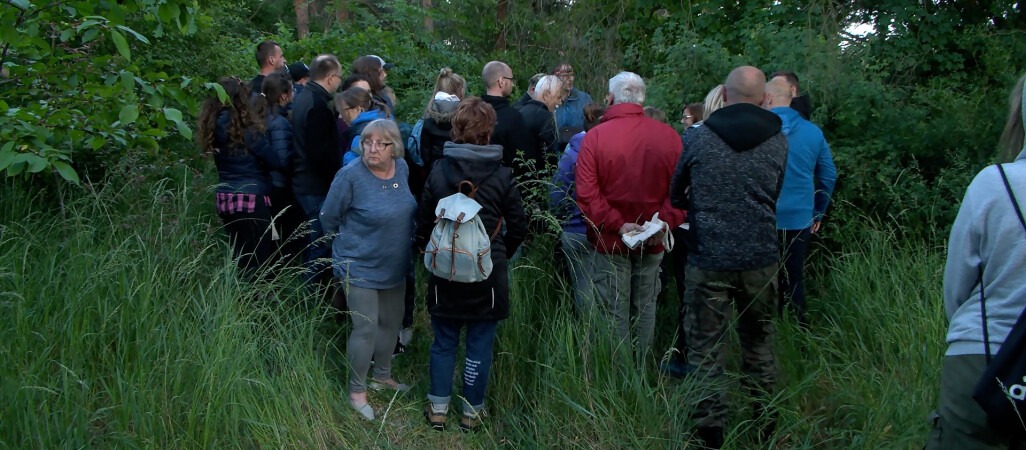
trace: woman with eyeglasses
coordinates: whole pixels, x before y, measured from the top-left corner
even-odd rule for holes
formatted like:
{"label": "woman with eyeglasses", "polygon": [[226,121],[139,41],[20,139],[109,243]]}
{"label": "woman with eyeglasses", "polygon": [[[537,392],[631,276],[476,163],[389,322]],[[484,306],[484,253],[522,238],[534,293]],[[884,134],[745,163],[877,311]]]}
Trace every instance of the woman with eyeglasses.
{"label": "woman with eyeglasses", "polygon": [[[408,187],[408,167],[403,159],[404,147],[395,121],[380,119],[369,123],[364,129],[360,139],[361,155],[359,159],[343,167],[335,176],[321,212],[321,220],[326,233],[337,233],[332,246],[332,267],[345,292],[351,314],[352,328],[347,345],[347,359],[349,367],[349,404],[365,418],[372,421],[376,415],[367,398],[367,388],[406,391],[410,386],[395,381],[391,374],[392,356],[403,316],[407,267],[412,255],[413,220],[417,204]],[[370,383],[365,379],[373,357],[375,367]]]}
{"label": "woman with eyeglasses", "polygon": [[196,139],[203,152],[212,155],[218,172],[218,185],[215,192],[217,213],[222,220],[241,274],[248,278],[256,277],[262,265],[270,258],[273,251],[269,194],[271,190],[270,170],[284,170],[284,162],[267,141],[265,120],[251,106],[249,86],[236,77],[222,77],[218,82],[228,97],[228,102],[222,102],[217,95],[208,95],[198,115]]}
{"label": "woman with eyeglasses", "polygon": [[343,148],[349,149],[343,156],[343,166],[348,164],[361,156],[360,136],[366,126],[374,120],[383,119],[390,119],[390,112],[387,106],[374,100],[370,91],[354,86],[344,91],[336,96],[335,105],[342,118],[349,126],[341,137]]}

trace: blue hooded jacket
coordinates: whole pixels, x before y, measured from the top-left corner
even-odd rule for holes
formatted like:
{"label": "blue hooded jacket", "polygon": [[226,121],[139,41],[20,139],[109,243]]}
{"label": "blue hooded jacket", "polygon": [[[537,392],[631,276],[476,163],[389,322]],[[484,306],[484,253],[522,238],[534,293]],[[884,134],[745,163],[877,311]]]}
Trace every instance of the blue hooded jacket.
{"label": "blue hooded jacket", "polygon": [[829,147],[821,130],[815,125],[801,117],[797,111],[788,107],[778,107],[770,110],[782,119],[782,133],[786,135],[788,143],[787,162],[780,195],[776,204],[777,230],[800,230],[811,227],[814,221],[821,221],[826,210],[836,182],[837,174]]}
{"label": "blue hooded jacket", "polygon": [[343,156],[343,166],[354,160],[359,158],[362,153],[360,147],[360,135],[365,127],[371,122],[378,119],[385,119],[392,118],[383,111],[374,109],[360,113],[353,121],[345,132],[344,143],[346,138],[350,139],[349,149]]}
{"label": "blue hooded jacket", "polygon": [[585,121],[584,114],[584,107],[589,104],[594,103],[589,94],[579,90],[575,87],[571,91],[567,98],[559,105],[555,109],[556,126],[559,128],[567,127],[579,129],[583,129]]}
{"label": "blue hooded jacket", "polygon": [[266,134],[248,128],[244,134],[245,143],[232,143],[230,138],[231,116],[227,110],[222,110],[216,120],[213,143],[215,148],[220,149],[213,155],[218,174],[218,185],[215,192],[228,193],[248,193],[264,195],[270,193],[270,171],[283,168],[284,164],[268,142]]}

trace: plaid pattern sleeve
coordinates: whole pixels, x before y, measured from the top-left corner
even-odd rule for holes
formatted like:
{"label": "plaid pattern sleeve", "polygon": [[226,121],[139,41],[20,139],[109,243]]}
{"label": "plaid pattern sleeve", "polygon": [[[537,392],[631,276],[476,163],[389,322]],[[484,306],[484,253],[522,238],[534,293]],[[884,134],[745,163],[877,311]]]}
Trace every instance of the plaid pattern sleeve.
{"label": "plaid pattern sleeve", "polygon": [[[258,194],[234,193],[216,193],[216,194],[216,209],[219,214],[250,213],[255,211]],[[271,202],[268,196],[261,196],[265,206],[270,206]]]}

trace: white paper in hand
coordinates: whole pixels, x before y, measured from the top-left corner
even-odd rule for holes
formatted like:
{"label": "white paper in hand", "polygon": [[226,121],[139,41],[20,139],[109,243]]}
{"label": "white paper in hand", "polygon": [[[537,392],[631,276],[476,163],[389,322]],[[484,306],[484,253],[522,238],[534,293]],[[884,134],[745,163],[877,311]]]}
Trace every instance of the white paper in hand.
{"label": "white paper in hand", "polygon": [[[631,249],[635,249],[648,239],[654,236],[667,228],[667,224],[658,218],[658,212],[656,212],[650,221],[647,221],[641,226],[642,230],[632,231],[626,233],[622,235],[622,241]],[[668,233],[664,235],[663,242],[667,252],[672,248],[672,241],[667,241]]]}

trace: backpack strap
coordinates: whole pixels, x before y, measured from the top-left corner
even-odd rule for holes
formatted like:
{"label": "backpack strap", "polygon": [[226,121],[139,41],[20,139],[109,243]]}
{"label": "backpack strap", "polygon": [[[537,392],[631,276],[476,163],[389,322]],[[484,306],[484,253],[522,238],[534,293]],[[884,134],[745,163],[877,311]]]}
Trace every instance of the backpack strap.
{"label": "backpack strap", "polygon": [[504,217],[500,216],[500,220],[499,220],[495,229],[491,235],[489,241],[490,241],[494,240],[499,233],[504,220]]}
{"label": "backpack strap", "polygon": [[457,186],[457,192],[462,192],[463,186],[466,185],[470,186],[470,191],[468,195],[472,200],[476,197],[477,188],[470,179],[465,179],[460,182]]}
{"label": "backpack strap", "polygon": [[[989,332],[985,304],[983,273],[982,263],[979,269],[980,289],[981,317],[983,324],[983,334],[986,353],[986,360],[989,365],[992,357],[989,340]],[[1026,222],[1012,190],[1006,174],[1001,164],[996,164],[1007,193],[1019,220],[1026,232]]]}

